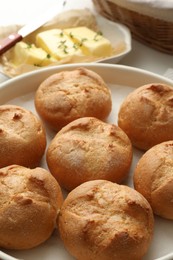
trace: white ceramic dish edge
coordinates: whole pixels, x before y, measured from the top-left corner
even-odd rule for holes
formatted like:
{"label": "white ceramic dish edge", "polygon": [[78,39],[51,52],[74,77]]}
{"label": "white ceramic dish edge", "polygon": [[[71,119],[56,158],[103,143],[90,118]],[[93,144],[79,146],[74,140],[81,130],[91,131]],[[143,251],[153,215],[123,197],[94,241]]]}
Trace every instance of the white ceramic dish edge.
{"label": "white ceramic dish edge", "polygon": [[[121,42],[124,42],[125,44],[125,49],[121,52],[120,53],[113,56],[107,57],[103,59],[96,61],[99,62],[114,63],[118,63],[122,58],[130,52],[132,48],[131,41],[131,33],[129,29],[124,25],[120,23],[116,23],[108,20],[105,18],[101,16],[97,15],[97,22],[102,31],[104,36],[109,39],[112,45],[112,46],[116,46],[117,44],[121,44]],[[109,25],[109,29],[108,31],[108,27]]]}
{"label": "white ceramic dish edge", "polygon": [[[50,75],[57,72],[57,71],[68,70],[73,70],[74,68],[81,67],[86,67],[90,69],[94,69],[97,73],[97,68],[101,69],[103,73],[103,78],[105,73],[106,76],[107,74],[107,78],[111,80],[110,76],[115,67],[118,72],[115,76],[116,76],[117,83],[118,85],[120,80],[122,85],[129,85],[130,80],[128,77],[124,77],[124,73],[130,71],[131,78],[132,77],[133,77],[138,73],[140,74],[141,78],[141,80],[138,79],[135,83],[135,78],[133,81],[134,87],[138,87],[143,84],[147,84],[148,83],[150,78],[157,77],[160,82],[165,82],[165,81],[172,86],[173,86],[173,80],[149,71],[143,69],[117,64],[108,64],[100,63],[94,62],[96,63],[88,63],[68,64],[57,66],[45,67],[38,70],[29,72],[10,79],[0,84],[0,88],[1,92],[0,101],[2,102],[3,89],[7,87],[7,88],[11,88],[11,85],[15,84],[18,82],[20,86],[20,82],[24,80],[25,82],[29,79],[32,80],[32,77],[38,81],[38,84],[44,79]],[[38,76],[37,75],[39,74],[40,76],[40,81]],[[106,72],[104,72],[104,68],[106,68]],[[110,81],[109,83],[114,83]],[[145,77],[147,78],[145,81]]]}

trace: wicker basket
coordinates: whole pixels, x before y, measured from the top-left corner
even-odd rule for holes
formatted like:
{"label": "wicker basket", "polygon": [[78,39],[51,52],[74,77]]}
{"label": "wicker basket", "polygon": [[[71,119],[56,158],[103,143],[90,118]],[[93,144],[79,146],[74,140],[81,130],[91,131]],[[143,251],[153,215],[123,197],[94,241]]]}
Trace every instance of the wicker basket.
{"label": "wicker basket", "polygon": [[162,20],[153,18],[127,9],[120,6],[108,0],[92,0],[95,7],[96,11],[108,19],[113,21],[122,23],[126,25],[131,31],[133,38],[155,49],[168,54],[173,54],[173,23],[164,21]]}

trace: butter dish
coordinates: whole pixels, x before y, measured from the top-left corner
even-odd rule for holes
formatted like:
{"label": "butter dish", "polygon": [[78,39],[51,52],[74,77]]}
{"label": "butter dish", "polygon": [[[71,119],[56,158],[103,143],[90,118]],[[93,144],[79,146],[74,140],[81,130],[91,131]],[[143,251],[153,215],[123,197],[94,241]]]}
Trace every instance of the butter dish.
{"label": "butter dish", "polygon": [[[15,47],[8,51],[0,57],[0,63],[1,71],[10,77],[12,77],[31,71],[40,69],[44,66],[50,66],[73,63],[90,62],[118,63],[121,59],[131,51],[131,34],[129,29],[125,26],[121,24],[112,22],[99,15],[95,15],[88,9],[79,9],[75,10],[68,10],[64,16],[66,19],[62,18],[62,12],[61,15],[61,19],[58,18],[48,23],[44,26],[25,38],[24,41],[17,43]],[[86,55],[67,55],[62,59],[57,59],[47,52],[44,55],[39,46],[40,42],[44,40],[37,35],[45,34],[45,31],[58,30],[65,30],[70,28],[70,30],[79,30],[81,26],[83,28],[80,34],[83,35],[85,34],[93,36],[91,32],[88,34],[88,29],[92,30],[97,38],[94,47],[92,45],[94,41],[83,41],[86,37],[81,36],[83,47],[85,51]],[[18,59],[20,57],[28,62],[21,64]],[[14,48],[18,49],[17,59],[14,55],[16,52]],[[79,39],[75,38],[75,42],[79,45]],[[104,42],[100,40],[101,37],[105,38]],[[113,51],[110,53],[110,44]],[[28,46],[21,46],[25,43]],[[35,58],[35,62],[30,62]],[[43,62],[39,62],[42,58]],[[85,50],[90,50],[89,53]],[[70,19],[67,19],[68,15]]]}

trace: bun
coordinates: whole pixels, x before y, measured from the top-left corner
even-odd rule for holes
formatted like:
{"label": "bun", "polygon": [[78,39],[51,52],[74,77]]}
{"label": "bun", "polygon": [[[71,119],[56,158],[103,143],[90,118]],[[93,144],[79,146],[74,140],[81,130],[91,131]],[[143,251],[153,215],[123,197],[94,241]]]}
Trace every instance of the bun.
{"label": "bun", "polygon": [[56,135],[49,145],[46,156],[48,166],[50,171],[60,184],[63,187],[68,190],[72,190],[77,186],[86,181],[97,179],[104,179],[116,182],[120,182],[125,179],[131,166],[132,156],[132,146],[128,137],[118,126],[109,124],[92,117],[87,117],[75,120],[63,128]]}
{"label": "bun", "polygon": [[149,149],[153,146],[162,142],[167,141],[173,139],[173,88],[165,84],[157,83],[148,84],[138,88],[128,95],[122,104],[119,111],[118,120],[118,124],[126,133],[132,142],[133,145],[140,149],[145,150]]}
{"label": "bun", "polygon": [[135,189],[143,195],[149,202],[155,214],[156,214],[164,218],[171,219],[173,220],[173,160],[173,141],[168,141],[159,144],[153,147],[144,154],[139,161],[135,170],[134,175],[134,183]]}
{"label": "bun", "polygon": [[22,166],[13,165],[6,167],[0,169],[0,206],[1,204],[0,213],[0,247],[8,249],[28,249],[36,246],[42,243],[50,237],[55,227],[57,215],[59,212],[60,207],[62,203],[62,194],[59,186],[57,182],[49,172],[41,168],[30,169]]}
{"label": "bun", "polygon": [[111,110],[112,104],[110,91],[105,83],[101,77],[96,73],[90,70],[83,68],[79,68],[72,71],[64,71],[54,74],[43,81],[36,92],[35,99],[35,104],[37,111],[44,121],[52,127],[53,129],[58,130],[75,119],[88,116],[98,117],[96,118],[102,119],[106,118],[109,114]]}
{"label": "bun", "polygon": [[1,146],[0,153],[0,168],[13,164],[21,165],[32,168],[38,165],[45,151],[46,145],[46,136],[45,131],[41,122],[33,113],[21,107],[13,105],[2,105],[0,108],[0,148]]}
{"label": "bun", "polygon": [[150,244],[153,232],[153,222],[154,224],[153,214],[150,205],[144,197],[136,191],[126,186],[120,185],[103,180],[94,180],[82,184],[69,193],[62,206],[59,219],[59,227],[60,235],[66,248],[76,259],[83,260],[106,260],[110,259],[127,260],[140,260],[146,253]]}

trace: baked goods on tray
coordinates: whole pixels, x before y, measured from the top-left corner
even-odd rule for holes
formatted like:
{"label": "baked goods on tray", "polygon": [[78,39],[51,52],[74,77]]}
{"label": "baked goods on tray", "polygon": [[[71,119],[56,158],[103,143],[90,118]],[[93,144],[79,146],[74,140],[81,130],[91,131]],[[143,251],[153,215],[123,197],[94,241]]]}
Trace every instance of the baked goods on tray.
{"label": "baked goods on tray", "polygon": [[44,121],[50,125],[53,129],[58,130],[67,124],[76,119],[82,117],[91,116],[96,117],[100,119],[105,119],[109,114],[111,112],[112,104],[111,94],[109,89],[106,84],[103,80],[100,75],[93,71],[83,68],[79,68],[71,71],[63,71],[52,75],[42,82],[38,88],[35,95],[35,103],[36,109],[38,113]]}
{"label": "baked goods on tray", "polygon": [[47,170],[40,168],[31,169],[16,165],[12,165],[0,169],[0,242],[0,247],[8,249],[28,249],[37,246],[47,240],[51,235],[55,227],[58,214],[63,201],[63,199],[60,187],[54,178]]}
{"label": "baked goods on tray", "polygon": [[82,184],[69,193],[62,206],[59,217],[59,229],[61,238],[63,241],[66,248],[76,259],[87,260],[104,260],[108,259],[127,260],[137,260],[142,259],[149,247],[153,233],[153,225],[154,223],[153,214],[150,206],[146,199],[139,193],[133,189],[126,186],[120,185],[104,180],[94,180]]}
{"label": "baked goods on tray", "polygon": [[30,111],[22,107],[14,105],[0,105],[0,148],[1,146],[0,153],[0,168],[4,167],[8,165],[15,164],[22,165],[28,167],[33,167],[37,166],[42,158],[45,151],[46,145],[46,135],[44,127],[42,123],[38,117]]}
{"label": "baked goods on tray", "polygon": [[126,133],[130,139],[133,145],[139,149],[146,150],[159,143],[173,139],[173,91],[172,87],[164,84],[158,83],[152,83],[140,87],[136,89],[127,96],[124,100],[120,107],[118,118],[118,124]]}
{"label": "baked goods on tray", "polygon": [[144,154],[140,159],[138,163],[134,172],[134,183],[135,189],[143,195],[149,202],[155,214],[168,219],[173,219],[173,141],[168,141],[159,144],[153,147]]}
{"label": "baked goods on tray", "polygon": [[[70,200],[62,206],[62,214],[57,219],[57,223],[60,227],[62,238],[69,251],[74,255],[78,254],[79,246],[84,250],[82,254],[91,257],[91,259],[114,259],[123,260],[128,258],[139,260],[149,251],[147,256],[151,257],[153,248],[149,250],[151,242],[153,230],[153,217],[151,206],[147,200],[137,192],[133,189],[128,187],[118,185],[112,182],[121,183],[125,177],[126,185],[131,185],[131,176],[128,175],[132,160],[132,145],[128,137],[118,126],[109,124],[94,117],[83,117],[72,121],[62,128],[55,137],[55,132],[46,127],[47,132],[48,142],[52,140],[47,152],[47,165],[45,160],[43,161],[43,167],[49,167],[54,177],[53,183],[58,180],[62,188],[69,190],[76,189],[71,193],[76,196],[74,201]],[[41,216],[46,223],[41,227],[42,231],[37,229],[37,235],[34,239],[29,232],[25,242],[22,235],[16,239],[15,244],[11,244],[13,240],[7,231],[8,237],[4,236],[4,240],[0,238],[1,243],[5,241],[0,247],[19,249],[30,248],[39,245],[49,237],[53,229],[47,229],[48,233],[44,232],[47,224],[50,228],[50,221],[55,224],[55,211],[59,211],[62,201],[62,197],[60,191],[57,199],[59,203],[57,207],[56,201],[52,199],[52,204],[48,202],[53,192],[56,197],[57,193],[51,184],[50,190],[46,188],[47,178],[42,181],[43,173],[44,169],[37,169],[31,170],[21,166],[12,165],[0,170],[0,214],[0,222],[2,216],[4,216],[5,222],[0,223],[0,234],[10,226],[16,232],[12,225],[14,221],[14,217],[6,218],[4,206],[14,206],[16,211],[31,209],[29,213],[21,216],[18,213],[16,219],[19,223],[16,227],[20,226],[20,220],[23,221],[24,229],[32,230],[32,224],[37,222],[38,228],[41,223],[42,225]],[[162,84],[154,83],[149,85],[152,91],[152,95],[145,90],[145,98],[140,98],[150,103],[155,104],[155,98],[159,104],[165,103],[168,107],[163,107],[157,115],[162,116],[163,111],[163,118],[170,118],[172,100],[170,88]],[[49,255],[49,249],[51,249],[52,241],[56,243],[58,232],[54,232],[47,244],[37,249],[40,255],[40,250],[47,250],[45,256]],[[163,201],[166,197],[166,195],[170,196],[171,182],[168,182],[163,189],[159,190],[158,198],[163,190]],[[78,235],[75,240],[70,228],[75,231],[82,226],[85,221],[84,229],[78,232],[82,232],[80,243],[78,243]],[[64,220],[71,212],[71,208],[76,210],[70,219],[74,225],[64,227]],[[26,179],[37,171],[37,177],[32,178],[32,184],[26,185]],[[41,207],[45,205],[46,211],[39,207],[39,214],[32,210],[33,203]],[[141,154],[141,152],[134,148],[135,156],[132,167]],[[171,219],[171,210],[166,216],[161,213],[162,207],[157,215]],[[101,185],[89,185],[85,190],[88,180],[94,180],[89,183],[101,183]],[[26,253],[14,251],[14,255],[24,257]],[[21,189],[19,194],[17,191],[13,193],[13,185],[17,189]],[[34,103],[33,101],[34,93],[30,93],[32,96],[32,108],[34,111]],[[59,246],[55,244],[53,250],[57,250],[59,255]],[[37,218],[30,223],[25,223],[25,221],[33,218]],[[79,244],[78,249],[72,244],[73,242]],[[27,254],[33,255],[33,251],[26,251]],[[111,119],[115,120],[114,114],[111,114]],[[81,207],[83,215],[77,210]],[[169,181],[167,172],[164,177]],[[50,177],[53,178],[50,173],[44,173]],[[54,213],[51,214],[50,209],[54,208]],[[67,228],[67,233],[64,235],[65,228]],[[145,175],[143,179],[151,177]],[[7,173],[12,172],[9,178]],[[14,102],[21,100],[22,96]],[[164,115],[169,112],[169,117]],[[164,189],[169,192],[164,194]],[[80,206],[75,208],[75,203]],[[28,98],[28,93],[24,98]],[[166,94],[166,99],[162,99]],[[68,253],[63,251],[63,255]],[[85,259],[82,255],[81,260]],[[102,234],[101,238],[98,234]],[[81,241],[84,241],[81,246]],[[112,233],[115,231],[119,233]]]}
{"label": "baked goods on tray", "polygon": [[67,125],[58,132],[51,142],[48,148],[46,157],[48,166],[50,171],[60,184],[63,187],[68,190],[72,190],[77,186],[86,181],[97,179],[104,179],[120,183],[127,177],[131,165],[132,157],[132,146],[130,141],[126,134],[117,126],[112,124],[109,124],[92,117],[86,117],[75,120]]}

